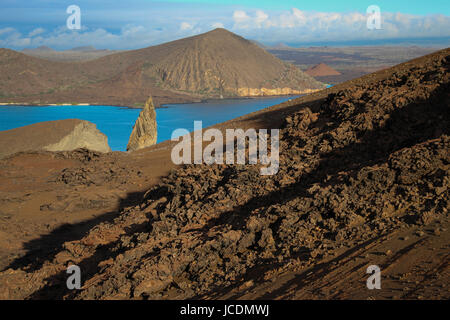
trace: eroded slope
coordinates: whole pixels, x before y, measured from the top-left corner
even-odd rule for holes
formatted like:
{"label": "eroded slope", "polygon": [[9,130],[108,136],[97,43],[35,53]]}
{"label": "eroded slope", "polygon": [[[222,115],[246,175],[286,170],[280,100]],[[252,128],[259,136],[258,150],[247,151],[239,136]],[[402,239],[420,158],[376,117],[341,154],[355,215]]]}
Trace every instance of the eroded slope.
{"label": "eroded slope", "polygon": [[[276,281],[276,274],[284,270],[320,267],[319,262],[346,248],[350,255],[363,245],[402,230],[438,223],[435,233],[447,235],[450,175],[449,166],[450,155],[449,82],[450,54],[448,49],[391,69],[386,77],[372,76],[350,84],[286,118],[281,133],[280,172],[272,177],[260,176],[257,166],[188,166],[174,171],[158,185],[148,191],[137,205],[125,208],[113,222],[98,225],[80,240],[64,243],[59,253],[36,270],[7,270],[0,274],[2,297],[40,298],[83,298],[92,299],[115,298],[176,298],[217,297],[230,288],[242,284],[241,290],[250,291],[256,288],[255,283],[267,278]],[[83,271],[84,284],[81,291],[69,292],[65,286],[67,264],[78,264]],[[427,298],[449,298],[447,290],[431,280],[423,280],[429,281],[420,294]],[[445,282],[448,277],[448,255],[443,255],[434,272]],[[448,251],[448,237],[443,237],[438,250]],[[280,289],[272,297],[296,297]],[[347,267],[338,264],[334,269],[337,278]],[[399,258],[400,252],[385,252],[393,261]],[[323,289],[323,298],[340,297]],[[350,267],[356,270],[370,261],[366,261]],[[424,241],[413,244],[419,251]],[[409,272],[417,265],[410,261]],[[339,290],[346,290],[344,282]]]}

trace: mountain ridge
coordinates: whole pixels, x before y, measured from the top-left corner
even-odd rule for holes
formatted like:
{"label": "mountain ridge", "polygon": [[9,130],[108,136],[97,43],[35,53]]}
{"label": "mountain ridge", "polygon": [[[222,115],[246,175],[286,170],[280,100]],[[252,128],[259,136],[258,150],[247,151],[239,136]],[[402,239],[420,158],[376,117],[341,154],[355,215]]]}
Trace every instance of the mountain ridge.
{"label": "mountain ridge", "polygon": [[[206,33],[146,48],[116,53],[93,60],[81,62],[52,62],[24,55],[16,58],[23,61],[9,65],[0,59],[1,82],[0,91],[3,102],[38,104],[53,103],[80,103],[124,105],[131,106],[146,100],[149,95],[153,96],[157,104],[168,102],[186,102],[209,98],[217,98],[241,96],[255,96],[297,94],[307,93],[324,88],[323,84],[305,74],[298,68],[282,61],[250,41],[223,29],[216,29]],[[19,77],[24,65],[31,64],[35,76],[31,79],[23,79]],[[34,82],[23,89],[22,81]]]}

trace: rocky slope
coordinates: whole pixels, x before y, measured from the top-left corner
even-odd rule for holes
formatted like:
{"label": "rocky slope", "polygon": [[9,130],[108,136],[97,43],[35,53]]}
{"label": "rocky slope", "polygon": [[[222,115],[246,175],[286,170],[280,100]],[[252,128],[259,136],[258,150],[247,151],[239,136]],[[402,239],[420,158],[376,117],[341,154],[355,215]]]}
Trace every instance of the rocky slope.
{"label": "rocky slope", "polygon": [[70,119],[66,120],[52,121],[43,122],[0,132],[0,159],[18,152],[33,151],[69,151],[81,148],[86,148],[94,151],[105,152],[110,152],[111,150],[108,144],[107,137],[97,129],[96,125],[87,121],[75,119]]}
{"label": "rocky slope", "polygon": [[133,151],[145,148],[150,146],[156,144],[157,138],[157,127],[155,107],[151,96],[146,102],[144,108],[139,115],[138,119],[136,121],[131,134],[129,140],[127,147],[127,151]]}
{"label": "rocky slope", "polygon": [[[49,257],[42,257],[0,273],[0,297],[5,298],[127,299],[214,298],[256,297],[261,298],[427,298],[448,299],[449,259],[449,222],[450,144],[449,91],[450,48],[369,76],[224,124],[221,128],[261,123],[267,128],[281,127],[280,170],[276,176],[261,176],[258,166],[201,165],[181,167],[173,171],[159,183],[120,208],[119,216],[112,221],[98,224],[83,237],[59,244]],[[366,266],[379,263],[383,273],[383,290],[369,292],[365,286]],[[74,263],[81,266],[84,284],[80,291],[68,291],[65,286],[67,266]],[[137,151],[142,158],[152,150]]]}

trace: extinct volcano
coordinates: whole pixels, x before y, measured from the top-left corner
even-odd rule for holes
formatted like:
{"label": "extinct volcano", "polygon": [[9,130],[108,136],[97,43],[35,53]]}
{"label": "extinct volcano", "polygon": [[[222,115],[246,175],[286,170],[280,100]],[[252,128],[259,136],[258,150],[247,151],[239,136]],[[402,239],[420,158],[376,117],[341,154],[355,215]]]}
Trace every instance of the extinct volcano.
{"label": "extinct volcano", "polygon": [[[252,42],[223,29],[217,29],[208,33],[163,45],[158,48],[151,48],[153,51],[157,49],[164,53],[163,57],[157,57],[154,66],[149,67],[146,71],[153,74],[162,80],[165,86],[193,93],[210,95],[243,96],[276,95],[281,94],[296,94],[308,92],[314,89],[321,89],[323,85],[302,72],[294,66],[283,62]],[[159,55],[155,54],[151,55],[155,57]]]}
{"label": "extinct volcano", "polygon": [[131,106],[146,100],[149,95],[153,96],[157,104],[169,102],[185,102],[208,98],[296,94],[309,93],[325,86],[291,64],[285,63],[248,40],[223,29],[217,29],[204,34],[142,49],[113,54],[94,60],[82,62],[52,62],[5,49],[0,50],[0,90],[2,102],[41,104],[50,103],[81,103],[126,105]]}

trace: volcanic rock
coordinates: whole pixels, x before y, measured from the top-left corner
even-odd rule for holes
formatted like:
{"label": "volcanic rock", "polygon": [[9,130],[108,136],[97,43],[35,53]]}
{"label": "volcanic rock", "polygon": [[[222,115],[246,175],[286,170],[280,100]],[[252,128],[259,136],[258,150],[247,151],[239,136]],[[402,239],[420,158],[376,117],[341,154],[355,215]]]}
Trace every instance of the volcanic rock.
{"label": "volcanic rock", "polygon": [[42,122],[22,127],[0,132],[0,159],[17,152],[30,151],[69,151],[82,148],[105,153],[111,151],[109,146],[107,137],[97,129],[96,125],[87,121],[76,119],[63,120]]}
{"label": "volcanic rock", "polygon": [[[269,177],[261,176],[257,166],[209,165],[188,165],[173,172],[145,194],[138,206],[126,209],[114,222],[91,230],[90,235],[76,243],[85,244],[116,227],[127,229],[111,246],[110,252],[98,252],[99,262],[121,252],[106,268],[92,267],[93,274],[87,286],[72,297],[80,299],[94,299],[115,297],[154,299],[174,291],[178,291],[178,298],[191,298],[231,286],[252,270],[277,263],[286,265],[298,260],[311,263],[328,254],[329,247],[344,247],[375,238],[396,228],[426,224],[447,216],[443,209],[449,206],[449,119],[448,114],[449,56],[444,52],[419,65],[399,68],[387,78],[351,86],[328,95],[317,108],[305,108],[288,116],[281,130],[280,169],[276,176]],[[439,187],[446,187],[445,192],[438,194],[434,191]],[[51,298],[52,290],[46,289],[46,294]],[[148,284],[154,284],[154,290],[148,289]],[[121,292],[123,287],[130,288],[126,293]],[[176,288],[190,288],[185,291]],[[152,214],[146,214],[152,208]]]}
{"label": "volcanic rock", "polygon": [[144,109],[141,112],[133,128],[127,147],[127,151],[133,151],[141,149],[156,144],[157,138],[157,128],[155,107],[151,97],[146,101]]}
{"label": "volcanic rock", "polygon": [[[368,265],[382,260],[383,273],[395,268],[403,273],[420,274],[421,286],[408,282],[411,291],[419,289],[422,297],[448,299],[450,293],[437,286],[448,283],[448,231],[432,237],[428,233],[414,243],[402,248],[382,245],[389,237],[406,236],[418,229],[432,230],[434,221],[448,221],[450,201],[450,120],[448,110],[450,99],[450,49],[436,53],[328,90],[312,97],[302,97],[284,109],[274,107],[265,112],[268,117],[282,114],[285,121],[280,126],[280,168],[275,176],[260,176],[258,165],[187,165],[172,171],[144,193],[138,193],[132,205],[120,207],[120,214],[113,220],[98,224],[80,238],[58,244],[53,255],[35,269],[30,269],[25,265],[0,272],[0,298],[57,299],[172,299],[202,298],[242,297],[243,292],[232,291],[249,281],[265,286],[264,280],[290,270],[294,270],[291,278],[260,291],[259,297],[300,297],[296,294],[301,291],[309,297],[317,297],[317,288],[322,288],[327,298],[367,297],[366,285],[360,281]],[[76,291],[67,291],[67,265],[64,261],[70,261],[83,269],[83,288]],[[434,254],[434,268],[423,268],[425,256],[433,256],[426,246],[441,250],[442,255]],[[395,282],[395,295],[402,282]],[[391,250],[392,254],[372,254]],[[421,281],[433,285],[428,290]],[[334,256],[332,260],[322,260],[329,255]],[[359,256],[366,260],[353,262]],[[411,298],[407,291],[401,297]]]}

